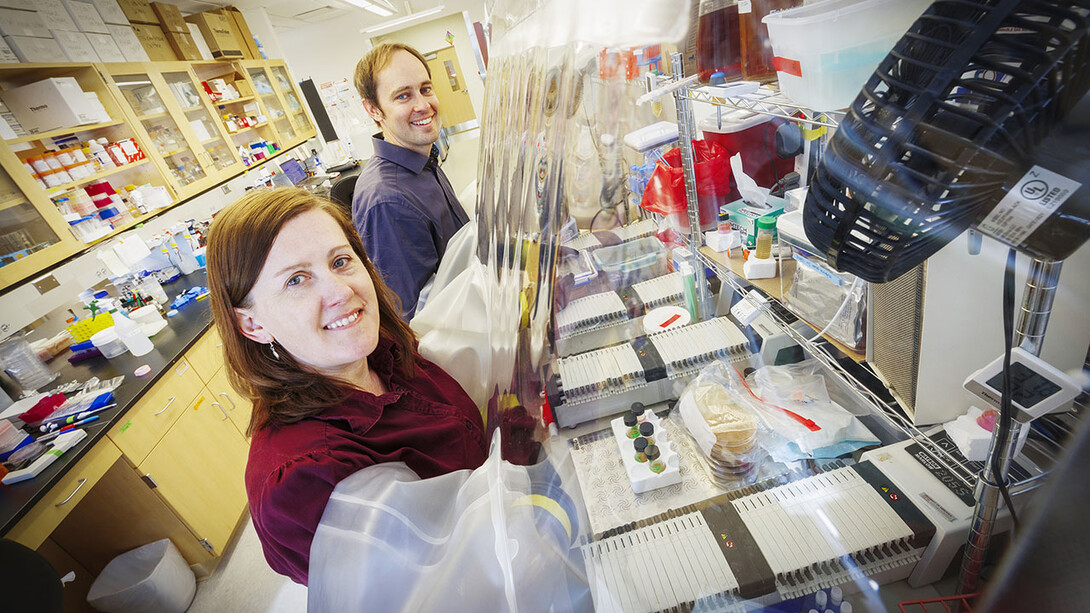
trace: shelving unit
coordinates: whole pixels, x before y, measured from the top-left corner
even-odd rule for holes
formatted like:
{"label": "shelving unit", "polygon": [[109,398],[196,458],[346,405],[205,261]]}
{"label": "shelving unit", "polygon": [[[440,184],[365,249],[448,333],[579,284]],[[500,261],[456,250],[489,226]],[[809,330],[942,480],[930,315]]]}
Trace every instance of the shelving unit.
{"label": "shelving unit", "polygon": [[[0,64],[0,88],[6,89],[53,77],[74,77],[84,91],[96,93],[112,121],[68,127],[0,141],[0,179],[8,181],[16,195],[0,190],[0,239],[18,259],[6,258],[0,268],[0,292],[140,223],[169,211],[171,206],[141,217],[91,244],[77,240],[51,199],[68,193],[90,182],[132,172],[124,181],[165,186],[175,201],[173,207],[248,170],[239,155],[239,147],[254,139],[234,138],[227,131],[217,107],[259,100],[240,61],[182,62],[184,61],[99,64]],[[117,140],[131,137],[145,154],[146,159],[46,190],[26,169],[21,160],[54,147],[52,137],[91,134]],[[307,130],[294,125],[288,136],[276,131],[275,121],[267,121],[241,132],[277,144],[276,152],[266,157],[274,158],[316,135],[312,124],[306,121]],[[211,103],[204,91],[200,81],[224,76],[236,83],[244,97],[221,103]],[[125,94],[118,80],[128,74],[127,89],[152,87],[138,96]],[[161,154],[151,135],[161,129],[172,137],[158,140],[171,150]],[[288,74],[283,62],[247,61],[250,66],[277,66]],[[184,173],[176,168],[185,152],[193,154]],[[154,96],[155,101],[142,105],[143,95]],[[16,252],[29,243],[28,253]],[[188,147],[170,146],[184,142]]]}

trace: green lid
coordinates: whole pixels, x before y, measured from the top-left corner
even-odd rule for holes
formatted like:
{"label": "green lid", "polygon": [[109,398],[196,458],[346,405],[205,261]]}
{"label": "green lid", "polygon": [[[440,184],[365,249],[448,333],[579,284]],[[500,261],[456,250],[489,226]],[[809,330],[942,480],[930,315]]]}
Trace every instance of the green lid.
{"label": "green lid", "polygon": [[777,218],[773,216],[762,216],[756,220],[756,229],[767,229],[774,230],[776,227]]}

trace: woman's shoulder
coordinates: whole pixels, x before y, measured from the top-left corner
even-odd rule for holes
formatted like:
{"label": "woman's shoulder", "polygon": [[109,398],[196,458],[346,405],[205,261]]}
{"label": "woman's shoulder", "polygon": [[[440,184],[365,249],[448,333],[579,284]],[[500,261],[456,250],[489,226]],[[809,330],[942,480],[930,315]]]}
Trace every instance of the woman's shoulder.
{"label": "woman's shoulder", "polygon": [[357,470],[372,463],[365,453],[345,445],[344,437],[334,421],[308,418],[294,423],[270,426],[257,431],[252,438],[246,470],[247,488],[259,488],[274,484],[296,481],[316,481],[334,484],[344,477],[344,472]]}

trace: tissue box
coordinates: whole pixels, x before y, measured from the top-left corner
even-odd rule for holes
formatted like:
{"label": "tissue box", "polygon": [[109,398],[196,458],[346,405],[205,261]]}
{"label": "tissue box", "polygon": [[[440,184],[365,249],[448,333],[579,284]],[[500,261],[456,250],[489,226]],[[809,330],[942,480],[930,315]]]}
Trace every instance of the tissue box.
{"label": "tissue box", "polygon": [[750,249],[756,248],[756,241],[755,224],[757,219],[764,216],[770,216],[777,217],[783,214],[787,203],[784,199],[769,195],[767,202],[771,207],[762,209],[747,205],[745,201],[740,199],[726,205],[730,218],[732,228],[743,232],[743,244]]}

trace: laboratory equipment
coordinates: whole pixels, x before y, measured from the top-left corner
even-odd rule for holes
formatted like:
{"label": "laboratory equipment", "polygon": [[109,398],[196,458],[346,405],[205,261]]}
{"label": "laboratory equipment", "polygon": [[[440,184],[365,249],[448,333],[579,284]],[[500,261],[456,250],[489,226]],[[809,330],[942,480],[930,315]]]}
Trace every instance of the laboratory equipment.
{"label": "laboratory equipment", "polygon": [[748,342],[735,325],[724,316],[690,325],[636,338],[630,342],[557,359],[551,364],[546,381],[546,395],[557,422],[562,427],[570,427],[589,420],[618,413],[637,401],[648,404],[676,397],[674,390],[675,381],[684,383],[696,375],[703,366],[715,360],[745,359]]}
{"label": "laboratory equipment", "polygon": [[118,357],[127,351],[127,347],[120,338],[118,333],[114,326],[110,326],[93,334],[90,339],[95,348],[99,350],[105,358],[110,358]]}
{"label": "laboratory equipment", "polygon": [[30,346],[22,332],[17,332],[10,338],[0,343],[0,365],[6,373],[13,377],[16,383],[25,391],[36,390],[54,380],[59,375],[51,371],[49,367],[40,359]]}
{"label": "laboratory equipment", "polygon": [[[680,467],[680,457],[674,450],[663,429],[654,427],[661,424],[661,420],[653,412],[647,412],[646,421],[640,423],[641,436],[643,430],[649,429],[656,433],[653,442],[645,435],[635,439],[637,445],[627,436],[628,428],[624,422],[625,418],[633,414],[611,420],[611,429],[634,493],[638,494],[681,482]],[[637,456],[643,447],[644,460],[640,461]]]}
{"label": "laboratory equipment", "polygon": [[[1010,371],[1013,407],[1021,413],[1015,417],[1018,421],[1026,423],[1047,413],[1070,409],[1072,400],[1082,392],[1078,383],[1065,374],[1035,355],[1015,346],[1011,353]],[[972,374],[964,383],[966,389],[995,406],[1000,406],[1003,372],[1003,355]]]}
{"label": "laboratory equipment", "polygon": [[[759,597],[768,602],[802,596],[826,587],[849,584],[866,577],[879,584],[906,578],[936,531],[916,505],[869,462],[863,462],[785,484],[765,489],[768,482],[600,533],[582,549],[597,611],[667,610],[679,605],[711,610]],[[643,589],[632,589],[632,579],[624,571],[633,555],[670,560],[655,567],[656,572],[643,575]],[[686,543],[684,557],[673,553],[678,542]],[[821,524],[822,519],[832,525],[832,530]],[[822,538],[831,532],[840,536]]]}
{"label": "laboratory equipment", "polygon": [[742,77],[742,47],[740,30],[739,7],[737,0],[702,0],[699,5],[698,14],[696,47],[698,72],[702,82],[708,82],[713,73],[720,72],[728,81]]}
{"label": "laboratory equipment", "polygon": [[112,314],[114,319],[114,329],[119,339],[133,356],[141,356],[151,352],[154,348],[153,344],[140,326],[120,312],[116,312]]}

